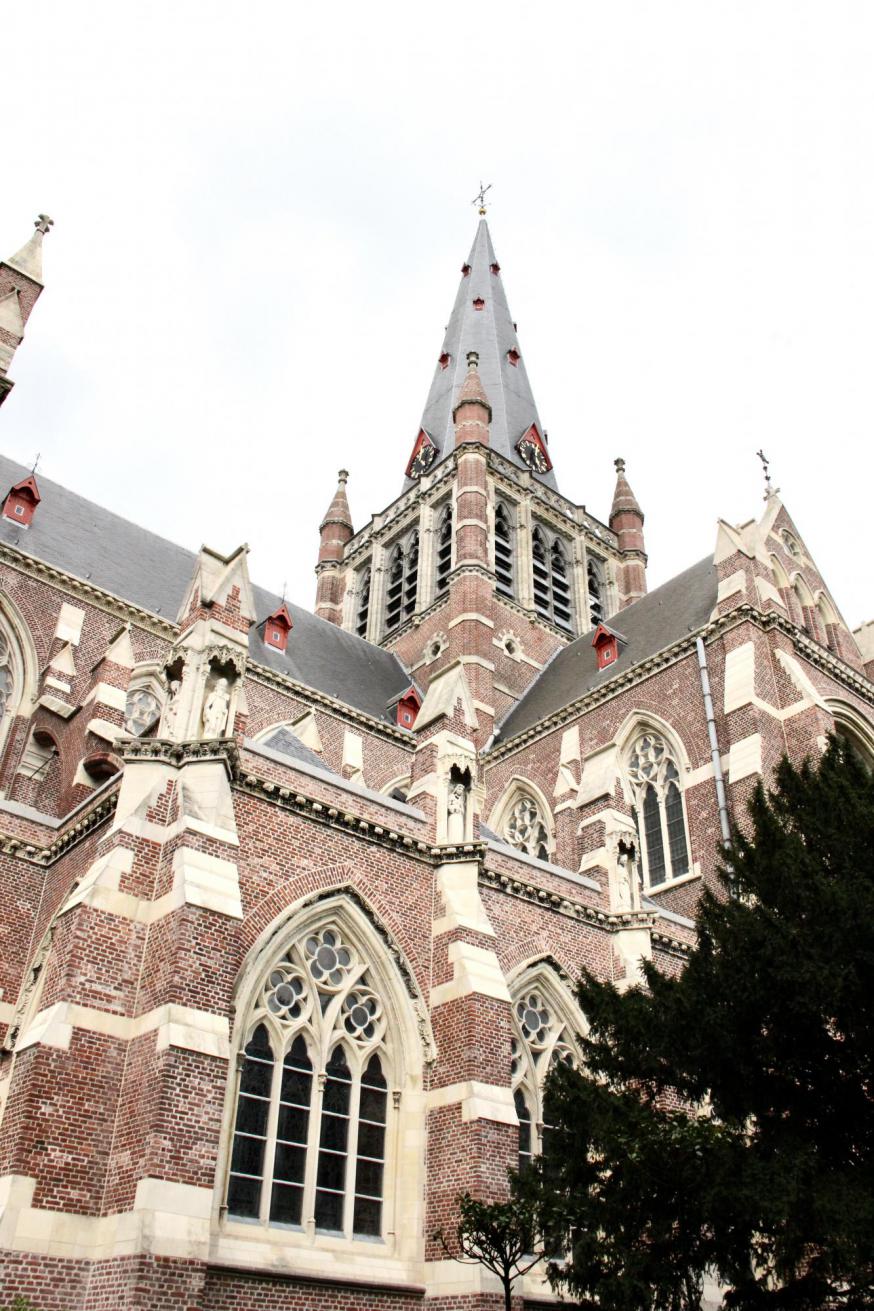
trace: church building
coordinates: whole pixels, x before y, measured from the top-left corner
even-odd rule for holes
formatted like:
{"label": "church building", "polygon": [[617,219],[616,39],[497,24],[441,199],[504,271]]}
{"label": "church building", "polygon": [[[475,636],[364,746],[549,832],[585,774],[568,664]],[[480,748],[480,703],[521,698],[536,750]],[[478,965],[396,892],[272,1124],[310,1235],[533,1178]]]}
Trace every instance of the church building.
{"label": "church building", "polygon": [[[612,504],[600,520],[568,496],[541,422],[487,223],[480,218],[420,417],[385,438],[397,470],[387,505],[355,531],[343,471],[318,531],[314,611],[280,598],[250,580],[246,548],[229,541],[187,551],[0,454],[0,1305],[21,1294],[37,1311],[483,1311],[503,1306],[492,1276],[450,1260],[433,1235],[452,1224],[458,1193],[501,1198],[508,1173],[541,1149],[545,1077],[554,1061],[576,1061],[585,1024],[573,987],[583,965],[624,989],[639,982],[642,959],[678,972],[694,940],[696,906],[753,788],[786,752],[795,762],[821,751],[833,731],[874,761],[874,622],[850,632],[807,544],[775,492],[748,523],[717,522],[713,552],[650,592],[642,509],[619,458]],[[28,327],[38,352],[46,215],[22,249],[0,264],[0,405],[14,405],[14,357]],[[536,1270],[517,1283],[517,1310],[555,1304]],[[198,541],[196,501],[185,529]]]}

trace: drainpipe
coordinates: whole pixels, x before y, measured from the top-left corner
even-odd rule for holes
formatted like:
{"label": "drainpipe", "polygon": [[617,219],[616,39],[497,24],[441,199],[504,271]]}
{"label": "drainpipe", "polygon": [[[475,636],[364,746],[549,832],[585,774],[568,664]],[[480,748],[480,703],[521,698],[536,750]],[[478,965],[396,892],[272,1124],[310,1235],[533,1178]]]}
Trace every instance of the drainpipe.
{"label": "drainpipe", "polygon": [[715,781],[723,845],[729,845],[731,837],[731,831],[722,766],[716,731],[714,712],[709,680],[705,649],[703,639],[699,636],[696,641],[699,668]]}

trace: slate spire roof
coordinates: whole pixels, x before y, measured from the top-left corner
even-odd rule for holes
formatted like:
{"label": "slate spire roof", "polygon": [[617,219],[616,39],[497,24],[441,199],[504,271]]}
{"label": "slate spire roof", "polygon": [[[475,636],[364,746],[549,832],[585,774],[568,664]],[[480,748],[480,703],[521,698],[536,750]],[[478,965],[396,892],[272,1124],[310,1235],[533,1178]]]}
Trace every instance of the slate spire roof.
{"label": "slate spire roof", "polygon": [[624,459],[619,458],[614,461],[617,473],[617,480],[609,520],[611,527],[615,518],[622,513],[632,513],[640,517],[643,523],[644,515],[626,477]]}
{"label": "slate spire roof", "polygon": [[[520,438],[535,423],[542,437],[543,431],[503,285],[503,276],[496,257],[486,220],[481,218],[462,276],[421,422],[438,449],[437,464],[455,449],[453,414],[468,373],[467,352],[478,352],[480,381],[492,410],[489,446],[521,468],[526,468],[515,448]],[[536,477],[551,487],[557,486],[552,471]]]}
{"label": "slate spire roof", "polygon": [[42,251],[43,238],[53,224],[53,220],[46,215],[40,214],[34,223],[35,231],[21,249],[4,262],[42,286],[43,280]]}

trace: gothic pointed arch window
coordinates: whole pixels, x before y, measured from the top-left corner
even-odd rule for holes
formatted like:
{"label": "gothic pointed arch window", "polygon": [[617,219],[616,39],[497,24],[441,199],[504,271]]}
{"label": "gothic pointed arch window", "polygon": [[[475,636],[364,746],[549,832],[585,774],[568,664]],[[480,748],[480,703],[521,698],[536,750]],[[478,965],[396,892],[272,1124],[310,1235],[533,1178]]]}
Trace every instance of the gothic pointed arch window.
{"label": "gothic pointed arch window", "polygon": [[604,562],[600,559],[590,554],[587,559],[587,589],[591,624],[593,628],[604,620],[606,611],[605,603],[606,595],[606,588]]}
{"label": "gothic pointed arch window", "polygon": [[395,544],[389,553],[385,614],[385,628],[387,632],[396,628],[415,612],[417,596],[419,551],[419,534],[415,529],[405,538]]}
{"label": "gothic pointed arch window", "polygon": [[366,566],[359,577],[356,628],[357,635],[363,638],[367,637],[368,629],[372,575],[370,566]]}
{"label": "gothic pointed arch window", "polygon": [[439,514],[436,535],[436,591],[438,596],[447,590],[452,561],[453,520],[451,503],[447,503]]}
{"label": "gothic pointed arch window", "polygon": [[395,1120],[415,1059],[409,1032],[398,1032],[397,1007],[385,978],[385,961],[378,967],[367,944],[348,929],[341,916],[328,914],[289,936],[256,976],[243,1028],[226,1194],[227,1219],[357,1239],[380,1239],[399,1218],[388,1216]]}
{"label": "gothic pointed arch window", "polygon": [[628,753],[626,768],[634,799],[633,812],[639,834],[645,883],[651,889],[689,873],[691,868],[680,772],[673,753],[665,738],[660,733],[648,730],[640,734],[634,741]]}
{"label": "gothic pointed arch window", "polygon": [[572,626],[572,608],[569,577],[570,571],[567,547],[560,537],[549,534],[541,525],[536,525],[532,534],[533,584],[535,608],[538,613],[563,629],[570,630]]}
{"label": "gothic pointed arch window", "polygon": [[512,599],[515,593],[514,542],[515,525],[511,510],[502,502],[498,502],[495,511],[494,549],[495,555],[496,590],[498,594]]}
{"label": "gothic pointed arch window", "polygon": [[16,715],[28,713],[36,693],[38,664],[34,646],[25,622],[8,598],[2,597],[0,601],[0,752],[5,747],[12,722]]}
{"label": "gothic pointed arch window", "polygon": [[584,1027],[583,1015],[577,1014],[572,1020],[573,1004],[559,997],[557,987],[548,977],[550,970],[541,967],[520,977],[511,988],[512,1013],[511,1084],[519,1126],[518,1169],[523,1170],[542,1151],[551,1122],[546,1086],[547,1076],[558,1062],[577,1065],[579,1059],[575,1034]]}
{"label": "gothic pointed arch window", "polygon": [[534,787],[524,779],[518,778],[513,780],[490,817],[489,825],[499,836],[501,840],[525,855],[549,862],[554,843],[550,811],[544,799]]}

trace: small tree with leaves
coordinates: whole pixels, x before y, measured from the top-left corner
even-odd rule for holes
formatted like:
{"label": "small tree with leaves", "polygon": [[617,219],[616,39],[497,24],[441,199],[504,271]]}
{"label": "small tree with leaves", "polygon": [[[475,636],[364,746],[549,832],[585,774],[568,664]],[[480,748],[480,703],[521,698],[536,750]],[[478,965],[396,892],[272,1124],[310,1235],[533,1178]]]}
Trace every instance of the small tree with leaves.
{"label": "small tree with leaves", "polygon": [[449,1238],[441,1229],[434,1236],[448,1256],[461,1263],[482,1265],[497,1276],[503,1288],[505,1311],[511,1311],[512,1288],[515,1281],[535,1266],[543,1256],[537,1233],[536,1206],[533,1198],[513,1195],[508,1201],[487,1203],[476,1199],[468,1192],[458,1197],[459,1221]]}
{"label": "small tree with leaves", "polygon": [[733,839],[718,894],[703,893],[696,944],[684,969],[673,977],[647,965],[647,986],[624,993],[586,973],[577,994],[591,1027],[582,1047],[587,1073],[558,1067],[549,1080],[552,1131],[544,1157],[524,1183],[537,1199],[540,1220],[562,1231],[567,1260],[550,1268],[554,1283],[597,1311],[699,1311],[708,1274],[723,1287],[723,1305],[736,1311],[869,1311],[874,1301],[874,777],[846,746],[833,740],[820,760],[796,768],[784,759],[769,794],[760,784],[750,803],[751,830]]}

